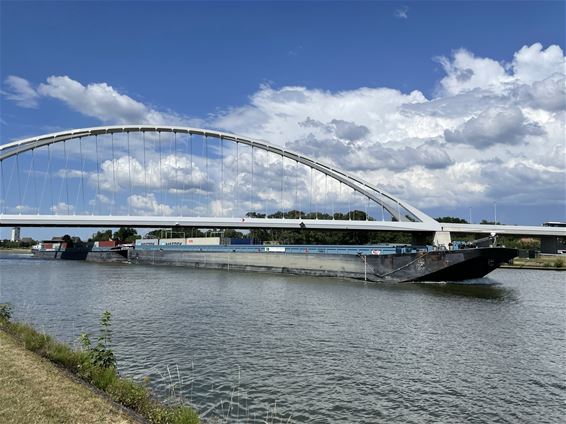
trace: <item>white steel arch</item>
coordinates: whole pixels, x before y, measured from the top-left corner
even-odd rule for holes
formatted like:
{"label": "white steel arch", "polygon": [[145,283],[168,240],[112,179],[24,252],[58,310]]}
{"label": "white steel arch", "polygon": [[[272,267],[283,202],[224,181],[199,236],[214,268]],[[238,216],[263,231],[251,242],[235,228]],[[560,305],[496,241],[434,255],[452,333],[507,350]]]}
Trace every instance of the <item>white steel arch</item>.
{"label": "white steel arch", "polygon": [[[382,227],[393,230],[398,227],[403,229],[412,228],[423,231],[435,231],[439,229],[439,223],[420,210],[358,177],[295,152],[274,145],[266,142],[219,131],[180,126],[126,125],[124,126],[104,126],[71,130],[32,137],[0,145],[0,162],[25,152],[65,141],[100,135],[126,133],[174,133],[196,135],[215,138],[245,145],[279,155],[316,170],[340,182],[385,208],[399,222],[368,223],[368,227]],[[410,218],[401,215],[401,208],[409,212],[414,217]],[[328,224],[323,228],[334,228],[337,226]],[[285,219],[288,224],[295,220]],[[6,225],[8,216],[4,215]],[[143,223],[148,226],[147,219]],[[67,218],[66,223],[72,223]]]}

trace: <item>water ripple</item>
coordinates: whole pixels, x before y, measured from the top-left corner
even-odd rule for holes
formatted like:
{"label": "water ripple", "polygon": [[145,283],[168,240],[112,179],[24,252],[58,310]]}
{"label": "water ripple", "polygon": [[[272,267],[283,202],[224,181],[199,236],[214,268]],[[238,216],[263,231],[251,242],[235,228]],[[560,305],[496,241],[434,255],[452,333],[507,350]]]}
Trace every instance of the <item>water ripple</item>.
{"label": "water ripple", "polygon": [[164,399],[181,399],[196,406],[203,416],[233,422],[369,423],[380,422],[422,423],[501,422],[563,422],[566,396],[566,370],[564,365],[566,300],[564,274],[549,271],[497,270],[488,278],[468,284],[365,284],[347,280],[179,269],[41,261],[12,256],[0,258],[0,300],[13,303],[17,318],[27,320],[65,341],[75,343],[80,332],[96,332],[101,311],[107,309],[113,312],[114,345],[121,373],[139,380],[149,376],[150,386]]}

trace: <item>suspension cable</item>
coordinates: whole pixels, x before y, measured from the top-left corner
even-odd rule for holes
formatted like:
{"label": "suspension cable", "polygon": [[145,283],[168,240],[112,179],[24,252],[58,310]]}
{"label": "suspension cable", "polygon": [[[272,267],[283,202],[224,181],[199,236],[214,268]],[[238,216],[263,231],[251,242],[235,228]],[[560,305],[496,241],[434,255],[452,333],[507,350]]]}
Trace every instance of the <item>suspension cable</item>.
{"label": "suspension cable", "polygon": [[335,207],[335,197],[337,196],[333,195],[332,198],[332,218],[334,221],[336,212]]}
{"label": "suspension cable", "polygon": [[325,174],[325,205],[328,209],[328,176],[329,175]]}
{"label": "suspension cable", "polygon": [[112,161],[112,167],[113,179],[112,196],[111,215],[113,215],[115,211],[115,207],[116,191],[117,187],[116,186],[116,179],[115,162],[114,141],[114,133],[111,133],[111,139]]}
{"label": "suspension cable", "polygon": [[63,141],[63,145],[65,158],[65,171],[64,178],[66,194],[67,215],[70,215],[69,195],[68,184],[68,157],[66,149],[66,141]]}
{"label": "suspension cable", "polygon": [[8,199],[4,199],[5,192],[4,181],[4,169],[3,162],[4,161],[0,160],[0,214],[4,212],[5,212],[5,208],[6,200]]}
{"label": "suspension cable", "polygon": [[221,159],[221,195],[220,204],[221,216],[223,216],[224,208],[223,210],[224,200],[224,145],[222,137],[220,137]]}
{"label": "suspension cable", "polygon": [[281,185],[280,200],[281,206],[282,218],[285,218],[284,212],[283,197],[283,193],[284,177],[285,173],[284,162],[284,157],[285,156],[281,155]]}
{"label": "suspension cable", "polygon": [[21,214],[22,201],[22,197],[20,183],[20,177],[19,158],[19,154],[17,154],[16,157],[16,161],[17,179],[16,177],[17,183],[18,192],[19,202],[19,214]]}
{"label": "suspension cable", "polygon": [[210,208],[209,187],[209,181],[208,160],[208,138],[205,134],[205,162],[206,184],[205,183],[206,190],[206,212],[210,217],[211,212]]}
{"label": "suspension cable", "polygon": [[159,181],[160,197],[160,201],[159,208],[161,212],[161,215],[163,215],[163,193],[162,172],[161,170],[162,166],[162,154],[161,137],[161,133],[162,132],[158,131],[158,141],[159,163]]}
{"label": "suspension cable", "polygon": [[128,205],[128,217],[131,213],[131,209],[132,191],[132,184],[131,165],[130,144],[130,133],[128,130],[127,135],[127,145],[128,163],[129,185],[129,198],[127,203]]}
{"label": "suspension cable", "polygon": [[299,212],[299,219],[303,218],[302,217],[301,209],[301,205],[299,205],[299,161],[295,161],[295,208],[297,208],[297,212]]}
{"label": "suspension cable", "polygon": [[[77,211],[80,211],[79,206],[79,199],[81,192],[81,187],[82,185],[80,182],[77,186],[77,190],[74,203],[73,205],[75,209],[74,208],[74,213],[75,215]],[[80,142],[81,138],[79,136],[79,150],[81,150]],[[82,159],[81,154],[79,154],[79,159]],[[81,162],[81,170],[82,168],[82,160]],[[81,181],[82,183],[82,173],[81,175]]]}
{"label": "suspension cable", "polygon": [[313,169],[311,166],[310,171],[310,181],[309,200],[309,214],[312,214],[312,208],[313,198],[312,200],[313,194]]}
{"label": "suspension cable", "polygon": [[99,136],[95,135],[96,160],[97,185],[96,195],[95,202],[95,209],[96,209],[95,213],[100,213],[100,206],[99,202],[100,202],[99,198],[100,194],[100,165],[99,158],[98,141],[98,137]]}
{"label": "suspension cable", "polygon": [[34,149],[31,150],[32,157],[30,162],[30,166],[27,173],[26,182],[24,187],[23,198],[24,203],[26,199],[26,196],[29,184],[30,176],[31,176],[34,159]]}
{"label": "suspension cable", "polygon": [[239,144],[240,143],[236,142],[236,213],[239,213]]}
{"label": "suspension cable", "polygon": [[[204,182],[204,178],[202,175],[199,182],[199,192],[200,190],[199,197],[199,206],[201,207],[201,211],[204,205],[205,201],[204,189],[203,188]],[[201,144],[201,158],[200,163],[202,167],[202,157],[205,156],[205,144],[204,139]]]}
{"label": "suspension cable", "polygon": [[175,131],[173,132],[174,136],[174,160],[175,174],[175,178],[173,190],[174,190],[173,193],[176,194],[174,203],[177,207],[179,203],[178,200],[177,183],[178,185],[178,170],[177,149],[177,132]]}
{"label": "suspension cable", "polygon": [[191,193],[191,206],[194,210],[195,204],[194,193],[195,195],[194,184],[194,178],[193,173],[194,175],[193,164],[193,145],[192,134],[189,134],[190,154],[190,181],[191,189],[190,187]]}
{"label": "suspension cable", "polygon": [[79,138],[80,157],[81,159],[81,186],[82,198],[83,212],[87,211],[86,210],[85,194],[84,175],[84,159],[82,147],[82,138]]}
{"label": "suspension cable", "polygon": [[50,145],[48,145],[48,155],[49,157],[48,162],[49,172],[48,172],[50,184],[49,183],[50,187],[51,207],[51,212],[54,213],[54,203],[53,182],[53,178],[51,170],[51,160]]}
{"label": "suspension cable", "polygon": [[[10,176],[9,178],[7,188],[8,186],[8,190],[12,187],[12,183],[15,169],[16,169],[15,163],[13,163],[11,169]],[[6,197],[8,197],[8,194],[6,194]]]}
{"label": "suspension cable", "polygon": [[250,212],[255,212],[251,209],[253,208],[253,203],[252,198],[253,194],[254,182],[254,147],[252,143],[251,150],[251,180],[250,199]]}
{"label": "suspension cable", "polygon": [[148,190],[147,183],[147,175],[146,154],[146,132],[144,131],[142,132],[143,148],[143,158],[144,178],[144,196],[147,200],[147,195]]}

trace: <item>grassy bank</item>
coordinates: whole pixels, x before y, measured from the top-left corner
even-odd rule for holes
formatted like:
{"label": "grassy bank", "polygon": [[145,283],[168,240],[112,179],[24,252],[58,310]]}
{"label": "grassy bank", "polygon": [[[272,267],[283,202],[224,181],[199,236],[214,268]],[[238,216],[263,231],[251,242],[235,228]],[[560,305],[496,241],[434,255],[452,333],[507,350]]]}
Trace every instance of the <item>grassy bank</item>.
{"label": "grassy bank", "polygon": [[566,270],[566,258],[558,256],[541,256],[537,258],[517,258],[513,259],[512,263],[508,265],[504,265],[503,267],[514,268],[537,269],[553,269]]}
{"label": "grassy bank", "polygon": [[[52,387],[52,391],[57,392],[60,380],[52,381],[48,376],[37,381],[38,376],[33,373],[26,374],[29,364],[34,362],[41,363],[43,358],[73,374],[80,379],[104,392],[110,399],[142,416],[150,423],[165,424],[199,424],[199,416],[192,408],[183,405],[167,406],[153,399],[147,387],[120,376],[116,368],[113,353],[108,344],[110,337],[110,313],[103,313],[101,333],[95,345],[91,345],[89,337],[85,335],[81,336],[84,350],[75,350],[45,334],[40,333],[28,324],[10,321],[11,312],[9,306],[0,304],[0,334],[3,330],[2,349],[8,351],[7,356],[0,352],[0,377],[13,379],[17,378],[16,370],[26,377],[21,379],[21,385],[19,389],[22,393],[28,391],[24,398],[30,403],[21,407],[16,402],[10,410],[10,402],[14,400],[10,390],[4,394],[4,380],[0,385],[0,413],[11,413],[9,422],[83,422],[79,420],[65,418],[67,413],[59,407],[56,399],[39,398],[38,402],[43,402],[44,410],[47,415],[36,419],[20,419],[19,414],[25,415],[25,410],[34,411],[32,402],[35,395],[35,387]],[[103,419],[91,419],[84,422],[119,422],[104,416]],[[84,409],[81,402],[68,403],[71,408]],[[24,357],[13,350],[18,349],[27,353],[28,362],[22,362]],[[61,409],[63,416],[57,417],[48,415]],[[0,414],[0,423],[6,421]],[[91,390],[90,397],[97,397]],[[60,399],[64,399],[63,392]],[[74,413],[80,414],[81,410]]]}
{"label": "grassy bank", "polygon": [[40,357],[23,347],[19,341],[0,330],[0,423],[34,423],[41,422],[48,423],[52,422],[63,423],[132,423],[137,421],[120,410],[111,402],[96,394],[86,386],[70,379],[68,375],[48,361]]}

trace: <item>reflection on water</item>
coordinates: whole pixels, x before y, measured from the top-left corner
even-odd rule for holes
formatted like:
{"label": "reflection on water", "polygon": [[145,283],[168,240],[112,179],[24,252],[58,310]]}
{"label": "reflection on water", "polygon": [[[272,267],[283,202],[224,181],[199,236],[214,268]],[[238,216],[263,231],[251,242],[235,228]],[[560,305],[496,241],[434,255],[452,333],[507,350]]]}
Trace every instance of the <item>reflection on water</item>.
{"label": "reflection on water", "polygon": [[446,296],[455,296],[506,301],[513,301],[517,300],[517,294],[515,288],[507,287],[490,279],[481,279],[485,281],[479,282],[476,280],[458,284],[450,283],[451,284],[423,283],[415,284],[416,287],[424,292]]}
{"label": "reflection on water", "polygon": [[230,422],[333,422],[356,423],[381,422],[561,422],[566,378],[562,357],[564,350],[565,274],[549,271],[498,270],[474,284],[365,284],[359,281],[162,267],[33,260],[11,255],[7,258],[0,258],[0,301],[12,302],[17,318],[26,320],[72,344],[81,332],[96,332],[101,311],[107,309],[113,313],[114,347],[122,374],[138,379],[149,376],[152,389],[165,398],[173,390],[198,408],[204,417],[218,417]]}

